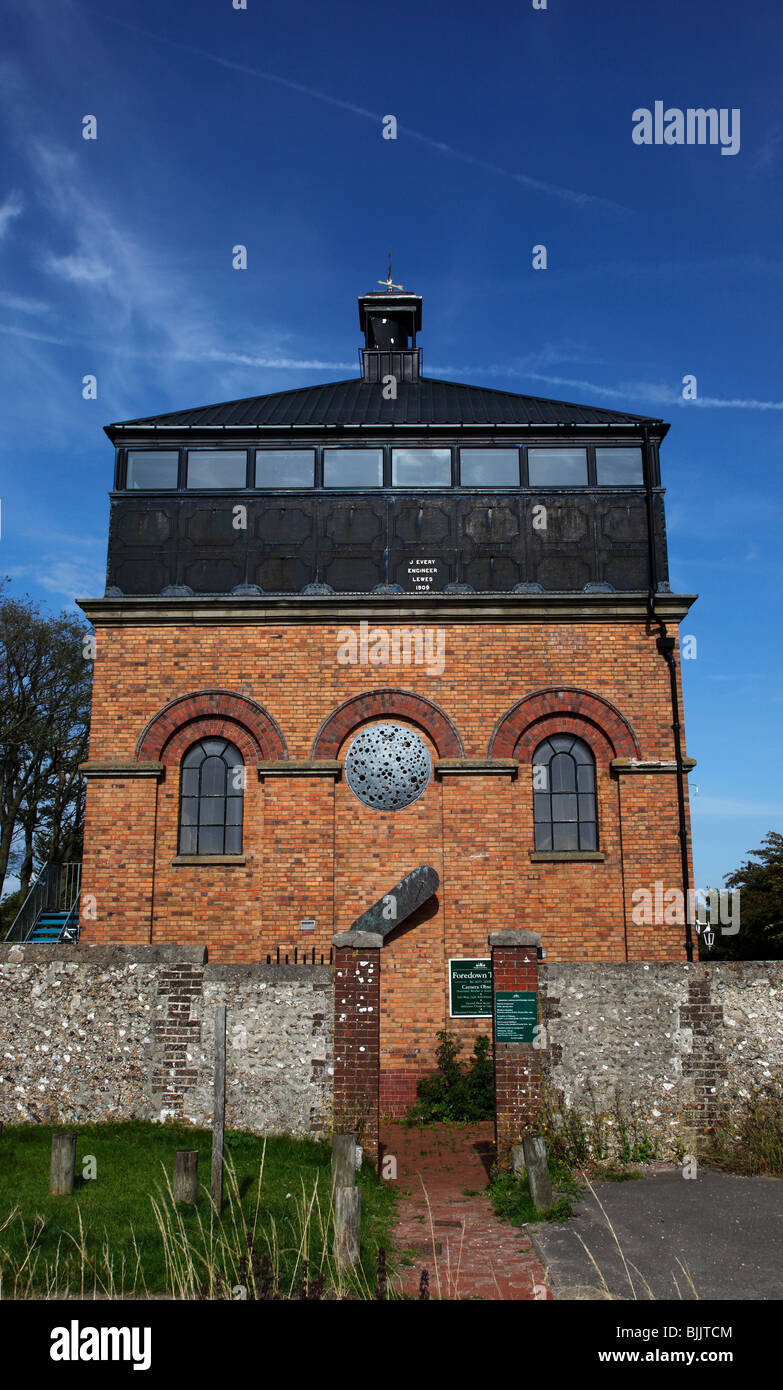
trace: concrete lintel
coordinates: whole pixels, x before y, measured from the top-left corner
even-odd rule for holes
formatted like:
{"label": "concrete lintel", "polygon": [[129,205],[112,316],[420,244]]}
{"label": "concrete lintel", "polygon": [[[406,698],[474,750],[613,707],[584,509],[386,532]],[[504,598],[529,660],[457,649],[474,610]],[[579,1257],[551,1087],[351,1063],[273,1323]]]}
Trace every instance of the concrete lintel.
{"label": "concrete lintel", "polygon": [[376,949],[382,947],[384,938],[378,933],[358,931],[345,931],[333,935],[332,942],[335,947],[363,949]]}
{"label": "concrete lintel", "polygon": [[[610,770],[617,774],[652,774],[663,773],[674,774],[677,770],[677,765],[675,761],[630,759],[624,758],[615,758],[610,761]],[[696,760],[692,758],[682,758],[683,773],[689,774],[697,764]]]}
{"label": "concrete lintel", "polygon": [[165,771],[163,762],[149,761],[111,761],[89,760],[80,764],[78,769],[86,778],[112,778],[116,779],[135,778],[161,778]]}
{"label": "concrete lintel", "polygon": [[554,863],[569,862],[602,862],[606,859],[604,853],[596,851],[536,851],[529,854],[530,862],[550,862]]}
{"label": "concrete lintel", "polygon": [[242,855],[177,855],[171,860],[172,867],[191,866],[210,867],[241,866],[246,864],[246,857]]}
{"label": "concrete lintel", "polygon": [[515,759],[499,759],[487,758],[485,759],[437,759],[434,764],[435,773],[437,777],[452,776],[479,775],[505,775],[514,777],[518,774],[519,762]]}
{"label": "concrete lintel", "polygon": [[306,777],[313,776],[330,777],[336,780],[340,779],[342,771],[342,765],[339,760],[316,759],[312,760],[264,760],[256,765],[259,779],[270,777]]}
{"label": "concrete lintel", "polygon": [[537,933],[523,930],[509,929],[491,933],[488,938],[489,947],[523,946],[540,947],[541,939]]}

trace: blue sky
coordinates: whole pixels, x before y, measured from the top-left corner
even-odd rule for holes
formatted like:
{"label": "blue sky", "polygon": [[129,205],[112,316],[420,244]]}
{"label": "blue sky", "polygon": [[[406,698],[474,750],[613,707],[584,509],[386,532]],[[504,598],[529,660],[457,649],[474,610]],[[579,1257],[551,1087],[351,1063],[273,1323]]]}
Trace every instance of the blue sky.
{"label": "blue sky", "polygon": [[[6,41],[0,67],[4,154],[0,187],[0,347],[4,388],[0,570],[55,609],[102,591],[113,452],[101,429],[112,420],[351,376],[357,371],[356,297],[384,275],[390,245],[395,279],[424,296],[423,363],[428,374],[662,416],[673,424],[662,451],[673,589],[701,594],[683,630],[697,637],[697,658],[684,664],[688,750],[696,759],[693,829],[697,884],[717,883],[771,828],[782,830],[781,536],[783,123],[780,76],[783,13],[777,1],[659,0],[653,5],[551,0],[543,12],[522,0],[479,6],[455,0],[387,6],[290,0],[284,8],[253,0],[237,11],[230,0],[103,0],[99,3],[5,0],[0,9]],[[631,139],[633,110],[665,106],[740,109],[740,150],[723,156],[719,146],[639,146]],[[80,382],[87,372],[97,375],[98,400],[83,401]],[[232,246],[247,245],[248,270],[232,270]],[[548,270],[532,270],[531,248],[547,245]],[[382,115],[398,119],[398,140],[382,139]],[[98,140],[82,139],[82,117],[97,116]],[[686,373],[697,376],[697,401],[680,396]]]}

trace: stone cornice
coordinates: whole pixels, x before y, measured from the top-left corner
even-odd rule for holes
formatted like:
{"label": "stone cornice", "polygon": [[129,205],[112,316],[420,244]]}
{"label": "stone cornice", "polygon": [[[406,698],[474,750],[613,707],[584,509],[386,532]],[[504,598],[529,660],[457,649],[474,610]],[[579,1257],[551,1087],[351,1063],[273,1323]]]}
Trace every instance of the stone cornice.
{"label": "stone cornice", "polygon": [[441,778],[445,776],[494,775],[504,775],[514,777],[518,774],[519,762],[515,759],[437,759],[434,763],[434,769],[437,777]]}
{"label": "stone cornice", "polygon": [[[616,774],[658,774],[662,773],[677,774],[677,765],[675,761],[646,760],[635,760],[624,758],[615,758],[610,761],[610,770]],[[697,764],[694,758],[682,758],[682,766],[685,774],[690,773]]]}
{"label": "stone cornice", "polygon": [[[246,625],[347,624],[364,620],[400,623],[418,622],[466,624],[565,622],[644,622],[650,614],[646,594],[598,593],[499,594],[451,595],[433,593],[397,595],[337,594],[302,597],[291,595],[276,596],[136,597],[84,598],[77,603],[94,626],[218,625]],[[698,596],[691,594],[660,593],[655,596],[654,618],[674,623],[683,619]]]}
{"label": "stone cornice", "polygon": [[336,760],[321,759],[307,760],[263,760],[256,765],[259,779],[271,777],[308,777],[312,776],[329,777],[335,780],[339,780],[342,773],[342,764]]}
{"label": "stone cornice", "polygon": [[79,771],[87,778],[148,778],[159,779],[164,775],[164,764],[156,761],[109,761],[89,760],[79,765]]}
{"label": "stone cornice", "polygon": [[332,942],[335,947],[350,948],[365,950],[383,948],[384,938],[380,934],[371,932],[346,930],[333,935]]}
{"label": "stone cornice", "polygon": [[540,948],[541,940],[540,934],[520,929],[505,929],[489,934],[488,943],[491,948],[515,946]]}

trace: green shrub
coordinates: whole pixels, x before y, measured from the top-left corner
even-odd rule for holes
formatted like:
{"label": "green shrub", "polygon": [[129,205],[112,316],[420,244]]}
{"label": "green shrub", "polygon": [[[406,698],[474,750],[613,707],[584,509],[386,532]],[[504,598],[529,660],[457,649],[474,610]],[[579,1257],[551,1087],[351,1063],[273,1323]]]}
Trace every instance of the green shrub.
{"label": "green shrub", "polygon": [[460,1060],[461,1039],[445,1030],[440,1030],[437,1035],[439,1041],[436,1053],[438,1071],[430,1076],[419,1080],[417,1084],[418,1101],[407,1111],[408,1122],[449,1121],[476,1122],[491,1118],[494,1114],[494,1080],[489,1038],[483,1034],[476,1038],[472,1054],[465,1065]]}

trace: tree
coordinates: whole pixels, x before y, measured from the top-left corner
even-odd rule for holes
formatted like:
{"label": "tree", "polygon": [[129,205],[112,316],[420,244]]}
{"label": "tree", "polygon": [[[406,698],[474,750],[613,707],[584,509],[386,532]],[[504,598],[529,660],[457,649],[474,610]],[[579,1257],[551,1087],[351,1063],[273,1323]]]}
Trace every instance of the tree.
{"label": "tree", "polygon": [[35,867],[48,860],[62,862],[80,858],[84,796],[83,781],[77,767],[87,756],[92,664],[85,654],[91,629],[76,615],[65,612],[55,616],[46,615],[28,598],[14,599],[5,592],[8,580],[0,588],[0,884],[10,869],[18,871],[23,891],[28,887]]}
{"label": "tree", "polygon": [[738,889],[740,894],[740,929],[736,936],[722,935],[719,923],[712,924],[716,942],[708,952],[703,946],[700,951],[700,959],[750,960],[783,959],[783,834],[771,830],[764,838],[760,847],[735,871],[724,879],[728,889]]}

